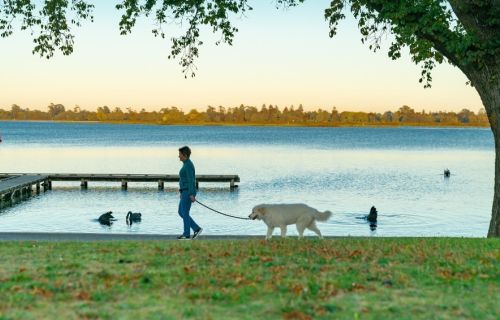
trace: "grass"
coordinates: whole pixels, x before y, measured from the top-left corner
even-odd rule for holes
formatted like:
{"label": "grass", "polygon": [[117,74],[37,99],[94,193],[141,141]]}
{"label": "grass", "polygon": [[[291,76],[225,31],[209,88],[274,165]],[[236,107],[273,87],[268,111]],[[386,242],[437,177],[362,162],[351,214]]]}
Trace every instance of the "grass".
{"label": "grass", "polygon": [[207,319],[484,319],[496,319],[500,313],[500,276],[499,271],[500,239],[414,238],[350,238],[321,240],[288,238],[268,240],[238,240],[139,242],[125,241],[95,242],[0,242],[0,319],[33,319],[56,318],[73,319],[179,319],[184,318]]}

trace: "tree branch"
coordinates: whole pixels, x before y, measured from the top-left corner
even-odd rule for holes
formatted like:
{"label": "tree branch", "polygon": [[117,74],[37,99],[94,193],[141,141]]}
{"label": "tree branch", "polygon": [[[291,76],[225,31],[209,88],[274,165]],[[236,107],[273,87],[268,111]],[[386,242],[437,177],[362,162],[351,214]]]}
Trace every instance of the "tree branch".
{"label": "tree branch", "polygon": [[477,37],[485,42],[498,41],[500,34],[500,0],[481,1],[461,0],[448,0],[455,14],[462,23],[467,32]]}
{"label": "tree branch", "polygon": [[[443,7],[441,7],[438,1],[426,6],[421,5],[419,6],[415,5],[413,1],[399,1],[398,4],[380,0],[369,0],[367,1],[357,1],[363,4],[370,10],[378,12],[380,19],[389,21],[393,27],[393,32],[399,35],[411,34],[415,35],[418,39],[430,42],[436,50],[448,59],[454,65],[461,67],[465,51],[470,48],[470,43],[467,39],[466,35],[461,33],[457,30],[453,31],[450,26],[451,19]],[[407,9],[401,9],[404,5]]]}

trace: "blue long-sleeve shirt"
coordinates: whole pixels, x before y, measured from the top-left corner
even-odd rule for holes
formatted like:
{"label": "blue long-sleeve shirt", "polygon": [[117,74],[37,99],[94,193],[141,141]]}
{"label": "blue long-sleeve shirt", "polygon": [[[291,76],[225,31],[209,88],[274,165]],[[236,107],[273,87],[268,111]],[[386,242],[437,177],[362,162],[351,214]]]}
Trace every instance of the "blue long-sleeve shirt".
{"label": "blue long-sleeve shirt", "polygon": [[183,165],[179,172],[179,176],[180,178],[179,182],[179,186],[181,190],[188,190],[188,191],[190,195],[196,196],[196,186],[195,173],[195,169],[194,165],[190,159],[186,159],[188,160],[183,161]]}

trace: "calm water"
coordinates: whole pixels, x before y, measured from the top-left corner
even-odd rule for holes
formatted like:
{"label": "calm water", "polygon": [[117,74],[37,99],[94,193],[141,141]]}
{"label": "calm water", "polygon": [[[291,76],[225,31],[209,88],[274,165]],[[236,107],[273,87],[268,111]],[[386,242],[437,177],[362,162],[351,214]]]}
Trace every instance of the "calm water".
{"label": "calm water", "polygon": [[[490,129],[422,128],[310,128],[161,126],[28,122],[0,122],[0,133],[4,141],[0,146],[0,172],[143,173],[177,174],[181,164],[177,157],[177,148],[187,144],[193,148],[192,158],[199,174],[238,174],[242,180],[236,192],[230,192],[227,184],[200,184],[199,200],[223,212],[246,217],[254,205],[261,203],[305,203],[320,210],[331,210],[334,214],[330,221],[317,224],[324,235],[423,236],[486,236],[491,212],[494,177],[494,143]],[[89,182],[89,190],[81,191],[78,182],[53,182],[53,190],[0,211],[0,231],[118,233],[143,233],[180,234],[182,223],[177,214],[178,193],[176,183],[168,184],[165,191],[159,192],[155,183],[129,183],[129,191],[121,191],[119,183],[103,183]],[[194,204],[191,214],[204,229],[204,234],[266,234],[264,222],[230,219]],[[367,213],[373,204],[379,210],[379,220],[376,230],[371,231],[367,223],[357,218]],[[93,220],[107,210],[113,211],[118,219],[111,227],[101,226]],[[143,212],[143,221],[130,227],[125,224],[125,215],[128,210]],[[448,179],[443,178],[442,171],[448,167],[453,175]],[[289,226],[289,234],[296,235],[295,226]]]}

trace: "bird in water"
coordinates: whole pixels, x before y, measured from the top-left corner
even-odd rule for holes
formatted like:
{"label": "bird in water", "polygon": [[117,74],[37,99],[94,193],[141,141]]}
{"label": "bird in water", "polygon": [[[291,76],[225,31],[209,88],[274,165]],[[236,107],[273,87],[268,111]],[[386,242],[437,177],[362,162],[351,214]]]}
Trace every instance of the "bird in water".
{"label": "bird in water", "polygon": [[116,220],[112,214],[112,211],[109,211],[103,214],[97,219],[100,224],[106,225],[110,226],[112,223],[112,221],[116,221]]}
{"label": "bird in water", "polygon": [[366,218],[367,220],[370,224],[369,226],[371,231],[375,231],[377,227],[377,217],[378,213],[376,208],[373,206],[372,206],[369,214]]}
{"label": "bird in water", "polygon": [[377,217],[378,213],[376,208],[373,206],[372,206],[368,215],[366,218],[367,221],[375,223],[376,221],[377,223]]}
{"label": "bird in water", "polygon": [[142,214],[140,213],[134,213],[130,211],[129,211],[126,216],[126,218],[127,224],[131,225],[134,222],[140,222]]}
{"label": "bird in water", "polygon": [[370,230],[374,231],[377,227],[377,220],[378,212],[374,205],[372,206],[368,215],[363,216],[355,218],[360,219],[366,220],[369,222]]}

